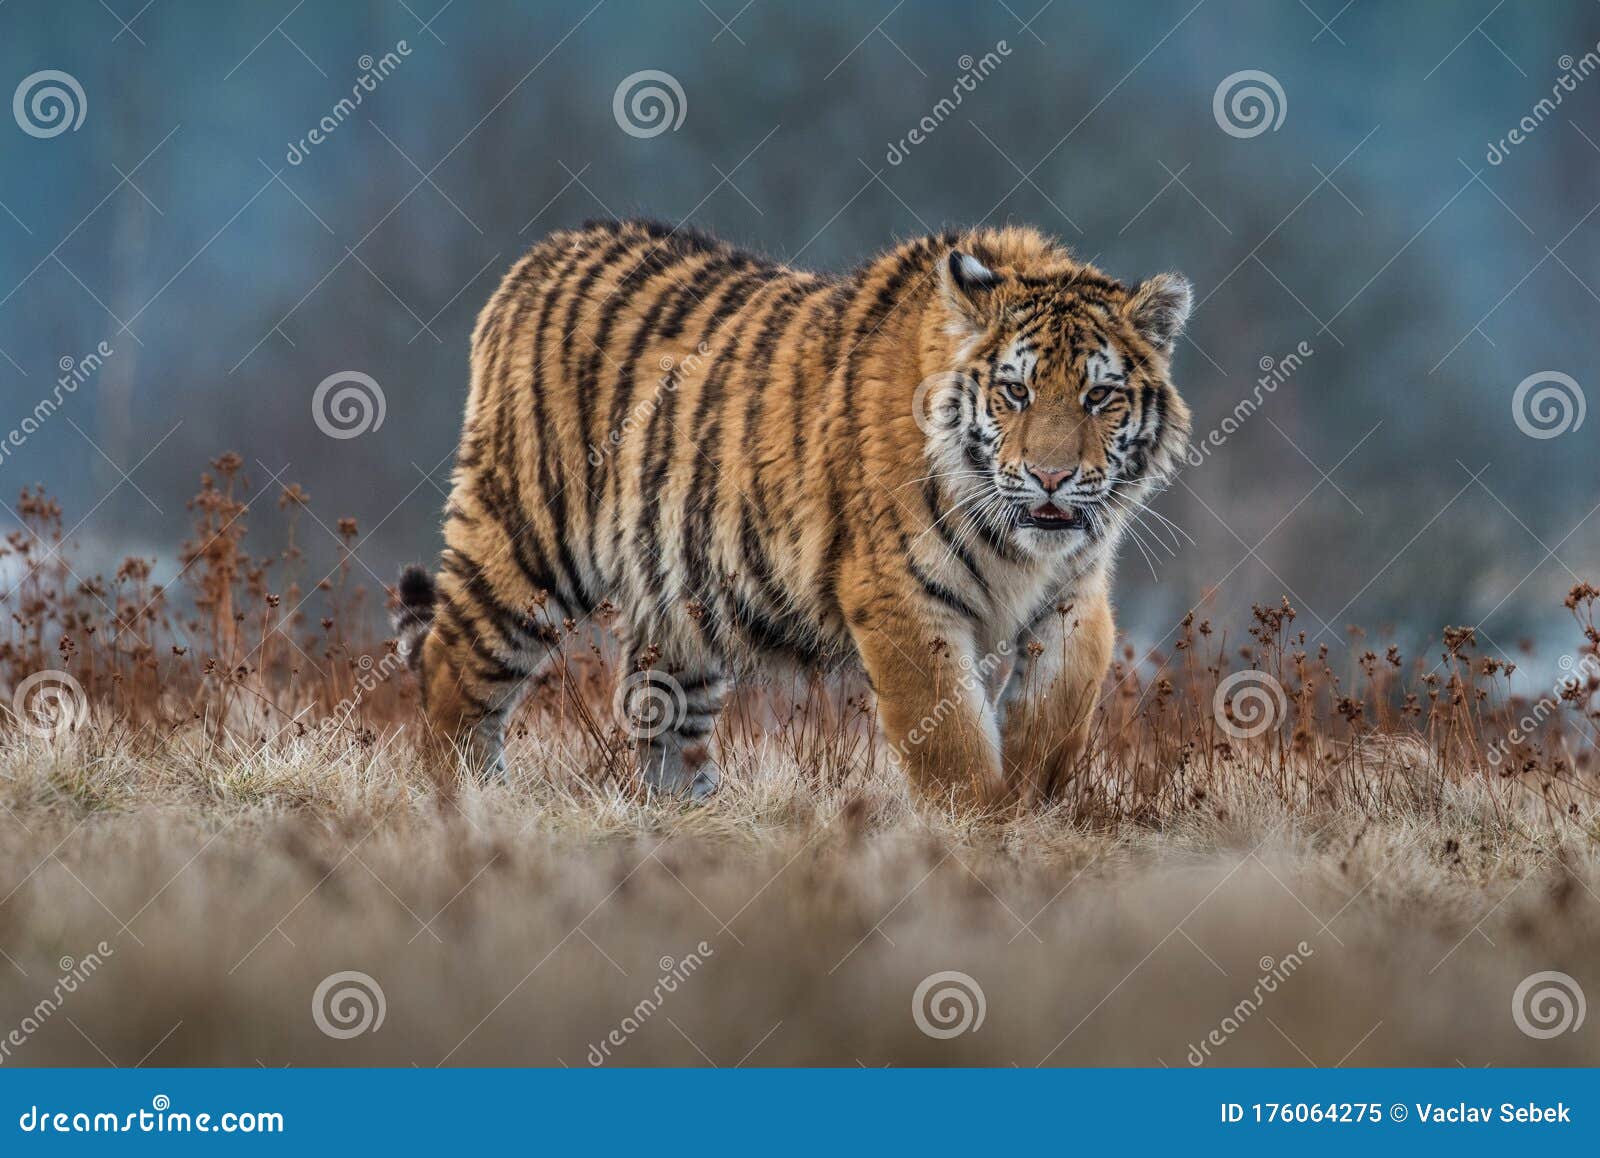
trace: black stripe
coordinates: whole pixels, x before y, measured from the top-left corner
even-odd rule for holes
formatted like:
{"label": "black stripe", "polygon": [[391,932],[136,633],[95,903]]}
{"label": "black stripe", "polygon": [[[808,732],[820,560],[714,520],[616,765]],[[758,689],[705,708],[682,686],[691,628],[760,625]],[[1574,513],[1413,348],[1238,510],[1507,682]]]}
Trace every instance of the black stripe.
{"label": "black stripe", "polygon": [[732,620],[737,630],[759,650],[770,653],[799,655],[809,662],[817,657],[815,649],[808,646],[802,638],[788,632],[757,608],[739,591],[732,594],[733,609]]}
{"label": "black stripe", "polygon": [[[664,309],[669,301],[673,303],[672,317],[680,319],[693,308],[704,303],[704,295],[729,283],[736,275],[734,266],[713,261],[700,268],[689,282],[663,293],[639,329],[617,387],[612,410],[612,430],[619,430],[631,410],[636,389],[637,364],[652,337],[667,338],[667,326],[656,326],[656,312]],[[619,551],[622,537],[622,469],[614,462],[608,481],[612,495],[611,539],[615,550]],[[675,394],[677,382],[668,390],[667,383],[671,375],[681,377],[681,369],[676,368],[658,384],[658,398],[649,424],[643,432],[644,448],[640,456],[640,474],[644,475],[650,455],[652,433],[656,428],[655,415],[666,402],[662,396]]]}
{"label": "black stripe", "polygon": [[1156,389],[1154,400],[1154,407],[1155,419],[1151,436],[1147,441],[1153,446],[1159,442],[1160,435],[1166,420],[1166,393],[1162,390]]}
{"label": "black stripe", "polygon": [[677,260],[660,247],[647,251],[619,281],[602,304],[591,335],[592,351],[583,361],[574,388],[579,428],[584,448],[583,465],[585,490],[584,503],[589,519],[592,544],[594,514],[599,504],[595,491],[595,469],[589,450],[594,441],[592,431],[595,403],[598,396],[601,364],[607,357],[612,328],[620,311],[633,306],[635,292],[657,275],[676,266]]}
{"label": "black stripe", "polygon": [[702,671],[694,674],[682,673],[675,673],[674,677],[684,694],[689,694],[709,688],[724,681],[724,675],[718,671]]}
{"label": "black stripe", "polygon": [[[478,472],[475,488],[485,506],[495,517],[514,544],[531,523],[524,500],[520,448],[514,434],[514,414],[512,406],[515,384],[505,378],[497,363],[493,369],[494,377],[485,379],[500,385],[498,402],[502,420],[495,430],[494,460],[487,471]],[[536,344],[542,334],[545,320],[567,278],[580,261],[582,253],[573,247],[538,297],[538,307],[533,326]],[[520,300],[509,322],[502,350],[509,357],[512,344],[523,334],[523,318],[533,306],[535,298],[531,295],[525,300]],[[548,485],[548,472],[544,469],[543,454],[544,431],[542,412],[542,393],[536,393],[535,432],[541,485]],[[502,493],[499,484],[498,467],[503,464],[510,480]],[[548,589],[558,591],[552,581]],[[539,371],[535,360],[535,375]]]}
{"label": "black stripe", "polygon": [[636,235],[621,235],[607,247],[579,274],[566,308],[565,322],[559,338],[563,385],[570,389],[580,383],[580,375],[574,366],[573,357],[579,354],[578,343],[573,340],[580,323],[579,314],[583,307],[589,303],[589,294],[602,273],[615,265],[642,242]]}
{"label": "black stripe", "polygon": [[[512,298],[508,317],[502,312],[498,320],[504,321],[497,356],[484,367],[483,377],[486,409],[493,418],[488,437],[489,463],[488,473],[497,477],[502,465],[510,478],[509,493],[515,497],[521,494],[521,466],[516,450],[514,396],[514,384],[508,379],[506,367],[523,332],[523,322],[536,303],[543,312],[579,258],[573,251],[541,288],[531,276],[520,281]],[[541,273],[548,273],[549,267],[547,262],[539,267]]]}
{"label": "black stripe", "polygon": [[541,636],[536,621],[530,616],[504,604],[499,598],[481,565],[457,548],[446,549],[441,558],[441,567],[465,584],[466,592],[474,602],[476,607],[501,636],[508,651],[515,651],[540,644]]}
{"label": "black stripe", "polygon": [[930,514],[932,526],[949,553],[959,560],[981,589],[987,594],[989,590],[987,581],[978,566],[976,561],[964,545],[957,542],[942,505],[937,481],[931,477],[924,480],[923,496]]}
{"label": "black stripe", "polygon": [[721,495],[720,469],[724,391],[735,363],[743,366],[742,349],[745,335],[755,317],[755,303],[764,286],[745,301],[748,311],[741,315],[705,377],[688,434],[695,455],[693,476],[681,518],[689,587],[701,601],[706,610],[699,622],[702,634],[709,640],[718,637],[718,618],[711,613],[716,594],[712,587],[709,560],[714,541],[713,516]]}
{"label": "black stripe", "polygon": [[[857,393],[856,366],[864,355],[863,347],[895,307],[907,279],[915,266],[926,261],[935,239],[925,238],[902,251],[855,327],[851,348],[846,353],[840,376],[840,388],[845,395],[843,410],[845,432],[842,437],[844,447],[852,449],[859,445],[860,407],[853,396]],[[836,523],[818,575],[819,605],[835,609],[840,607],[838,584],[842,561],[851,540],[851,531],[843,519],[845,484],[856,481],[857,471],[831,471],[828,483],[828,508]]]}
{"label": "black stripe", "polygon": [[[544,372],[544,350],[550,300],[548,296],[535,327],[532,375],[530,384],[538,442],[541,497],[551,519],[553,544],[560,569],[568,584],[568,593],[564,593],[568,606],[582,615],[592,611],[595,601],[585,587],[567,535],[567,509],[564,480],[559,480],[553,463],[559,455],[545,408]],[[587,267],[574,288],[566,311],[567,329],[561,337],[563,365],[572,349],[571,334],[576,324],[576,312],[599,270],[635,244],[635,238],[615,242]]]}
{"label": "black stripe", "polygon": [[1021,561],[1021,556],[1014,545],[1001,529],[997,528],[990,518],[975,515],[970,520],[976,531],[977,535],[991,551],[1004,561],[1015,563]]}
{"label": "black stripe", "polygon": [[[560,589],[543,555],[527,533],[531,523],[508,510],[508,502],[498,493],[499,483],[491,478],[481,477],[475,482],[479,500],[495,519],[496,524],[505,535],[513,558],[527,583],[535,591],[559,597]],[[513,519],[521,520],[513,527]]]}
{"label": "black stripe", "polygon": [[[461,610],[446,595],[442,609],[449,617],[436,620],[435,628],[447,645],[456,650],[465,645],[475,658],[482,662],[487,670],[481,670],[475,666],[468,669],[473,677],[483,682],[500,683],[512,682],[526,678],[529,672],[520,670],[503,660],[484,644],[479,633]],[[465,686],[457,688],[476,707],[487,711],[487,705],[467,695]]]}
{"label": "black stripe", "polygon": [[[647,434],[646,454],[641,464],[642,503],[639,520],[635,530],[635,544],[645,568],[646,587],[651,597],[659,601],[665,592],[666,572],[660,556],[660,514],[662,495],[669,472],[675,433],[672,420],[680,390],[665,391],[661,405],[653,412]],[[728,279],[718,288],[707,324],[701,334],[713,332],[724,316],[744,301],[743,291],[750,285],[764,280],[761,274],[753,273]]]}
{"label": "black stripe", "polygon": [[[669,302],[694,294],[693,287],[712,266],[701,266],[687,283],[674,276],[674,286],[660,291],[635,330],[613,387],[612,402],[605,437],[609,445],[608,452],[615,451],[620,445],[620,432],[632,408],[639,361],[652,338],[657,336],[657,324]],[[621,473],[614,463],[601,489],[610,488],[614,508],[621,503]],[[599,496],[592,491],[588,497],[592,539],[594,532],[593,525],[597,519]]]}
{"label": "black stripe", "polygon": [[[906,561],[909,571],[918,582],[925,593],[971,620],[977,622],[980,618],[979,612],[957,594],[928,575],[908,556]],[[906,549],[907,545],[902,535],[902,550]]]}
{"label": "black stripe", "polygon": [[681,335],[683,326],[694,308],[703,304],[708,295],[749,268],[751,262],[741,255],[730,255],[725,261],[715,262],[704,267],[694,280],[695,290],[687,297],[681,298],[672,312],[663,321],[660,328],[660,337],[665,340],[674,339]]}
{"label": "black stripe", "polygon": [[[801,281],[787,289],[772,308],[743,369],[744,387],[749,395],[744,414],[743,437],[745,445],[752,445],[752,434],[758,427],[772,383],[770,379],[772,362],[781,339],[798,311],[799,303],[813,292],[809,282]],[[765,523],[768,510],[764,471],[755,468],[751,473],[753,497]]]}
{"label": "black stripe", "polygon": [[[839,287],[835,285],[822,289],[819,302],[805,312],[805,325],[799,339],[790,381],[790,406],[794,424],[792,435],[793,468],[798,472],[804,472],[806,435],[804,416],[806,412],[805,395],[807,385],[813,377],[804,357],[805,347],[815,333],[818,319],[831,308],[839,292]],[[830,357],[824,349],[821,356],[820,372],[826,377],[829,370]]]}
{"label": "black stripe", "polygon": [[746,626],[739,614],[740,605],[747,612],[760,615],[759,622],[754,625],[767,636],[776,635],[781,638],[785,650],[797,650],[796,638],[801,634],[785,590],[777,580],[775,570],[758,531],[748,502],[741,499],[740,531],[739,540],[745,575],[754,581],[755,593],[765,610],[759,610],[741,591],[736,602],[735,622],[740,626]]}

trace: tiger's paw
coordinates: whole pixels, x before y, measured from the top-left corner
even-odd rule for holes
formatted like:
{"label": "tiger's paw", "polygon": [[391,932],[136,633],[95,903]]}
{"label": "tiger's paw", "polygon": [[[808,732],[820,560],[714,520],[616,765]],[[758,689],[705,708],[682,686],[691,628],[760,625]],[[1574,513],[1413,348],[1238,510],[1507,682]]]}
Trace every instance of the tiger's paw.
{"label": "tiger's paw", "polygon": [[720,787],[722,776],[720,769],[713,761],[707,760],[695,771],[689,787],[689,800],[696,804],[704,803],[714,795]]}
{"label": "tiger's paw", "polygon": [[642,767],[643,782],[650,794],[686,800],[696,804],[705,802],[718,790],[722,777],[719,767],[701,750],[690,749],[655,753]]}

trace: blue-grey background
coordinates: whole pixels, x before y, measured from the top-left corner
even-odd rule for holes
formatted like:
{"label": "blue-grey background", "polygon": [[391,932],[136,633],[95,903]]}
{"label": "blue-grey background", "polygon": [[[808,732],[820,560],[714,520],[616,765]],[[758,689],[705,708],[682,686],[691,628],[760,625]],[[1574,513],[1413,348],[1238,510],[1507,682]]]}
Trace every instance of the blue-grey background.
{"label": "blue-grey background", "polygon": [[[1223,614],[1289,592],[1306,627],[1341,652],[1347,622],[1433,637],[1443,623],[1473,623],[1508,653],[1525,637],[1559,638],[1565,589],[1600,570],[1599,416],[1555,438],[1531,438],[1513,421],[1512,392],[1530,374],[1559,370],[1599,403],[1600,77],[1586,76],[1496,165],[1485,157],[1600,40],[1600,5],[1211,0],[1152,3],[716,0],[571,2],[12,0],[0,7],[0,97],[41,69],[71,73],[87,98],[82,127],[40,140],[0,113],[0,437],[51,393],[60,362],[110,344],[106,365],[0,465],[0,498],[40,480],[63,500],[86,568],[142,552],[170,579],[196,476],[213,453],[237,449],[259,486],[276,476],[304,484],[322,521],[360,520],[359,564],[386,579],[399,561],[431,556],[465,388],[469,328],[499,274],[543,232],[603,213],[683,220],[801,264],[842,269],[897,238],[950,224],[1028,222],[1060,235],[1118,277],[1178,268],[1193,278],[1201,304],[1176,362],[1200,435],[1218,426],[1274,360],[1305,342],[1315,351],[1202,465],[1186,471],[1158,507],[1193,538],[1146,561],[1130,543],[1122,566],[1121,618],[1136,640],[1154,645],[1210,588]],[[312,421],[312,390],[340,369],[371,374],[387,400],[384,425],[349,441],[326,438]],[[670,72],[685,93],[682,126],[646,140],[624,133],[612,113],[617,85],[644,68]],[[1245,139],[1224,133],[1212,109],[1218,84],[1241,69],[1268,72],[1284,91],[1281,126]],[[357,83],[363,55],[382,56],[403,40],[410,52],[350,118],[294,165],[286,154]],[[1004,42],[1003,62],[896,165],[885,156],[954,87],[965,66]],[[252,540],[266,547],[279,526],[272,487],[251,513]],[[324,570],[337,559],[333,533],[309,528],[308,548]]]}

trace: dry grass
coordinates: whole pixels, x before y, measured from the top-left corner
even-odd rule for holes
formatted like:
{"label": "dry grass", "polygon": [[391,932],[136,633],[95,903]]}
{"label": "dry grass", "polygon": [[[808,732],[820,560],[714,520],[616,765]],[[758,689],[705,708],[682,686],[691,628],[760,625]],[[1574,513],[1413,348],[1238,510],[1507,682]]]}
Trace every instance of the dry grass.
{"label": "dry grass", "polygon": [[[1510,1009],[1517,982],[1537,970],[1563,970],[1600,995],[1600,810],[1596,806],[1594,589],[1573,591],[1575,678],[1535,705],[1511,697],[1504,661],[1478,656],[1470,632],[1448,631],[1440,653],[1417,662],[1355,639],[1341,660],[1303,642],[1287,604],[1259,610],[1244,649],[1204,620],[1190,619],[1170,654],[1125,658],[1108,688],[1091,756],[1051,811],[982,819],[913,805],[873,738],[872,704],[857,689],[798,676],[746,692],[719,729],[726,785],[708,808],[645,800],[626,772],[625,745],[608,709],[615,657],[584,630],[518,722],[510,783],[441,795],[418,757],[408,679],[361,627],[373,617],[347,560],[322,583],[301,575],[297,551],[255,560],[244,551],[244,483],[227,457],[196,501],[197,539],[184,551],[186,596],[154,589],[148,564],[130,560],[112,580],[80,580],[52,548],[60,513],[38,494],[24,500],[33,529],[10,540],[21,566],[0,663],[12,687],[45,668],[71,673],[89,709],[46,738],[29,702],[0,732],[0,1060],[4,1064],[612,1064],[1190,1064],[1322,1064],[1557,1064],[1599,1061],[1592,1032],[1539,1041],[1517,1030]],[[386,996],[382,1029],[343,1041],[319,1032],[311,1011],[319,981],[343,969],[370,974]],[[921,1032],[911,1010],[919,982],[943,970],[966,973],[985,996],[982,1027],[944,1040]],[[1243,740],[1228,708],[1213,710],[1217,684],[1241,670],[1267,672],[1285,691],[1282,725]],[[103,966],[39,1017],[67,956],[79,962],[104,941]],[[657,1000],[659,980],[695,955],[699,964]],[[293,489],[278,504],[290,519],[316,516]]]}

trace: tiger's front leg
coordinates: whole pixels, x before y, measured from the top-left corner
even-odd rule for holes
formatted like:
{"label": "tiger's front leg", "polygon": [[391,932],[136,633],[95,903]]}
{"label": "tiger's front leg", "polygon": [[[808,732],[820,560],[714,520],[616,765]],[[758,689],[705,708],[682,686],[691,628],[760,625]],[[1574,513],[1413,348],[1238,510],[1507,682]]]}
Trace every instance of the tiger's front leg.
{"label": "tiger's front leg", "polygon": [[1018,637],[1016,667],[1002,697],[1003,760],[1007,790],[1028,807],[1047,801],[1062,791],[1087,749],[1095,709],[1114,647],[1114,624],[1108,600],[1103,592],[1063,601]]}
{"label": "tiger's front leg", "polygon": [[986,807],[1003,795],[999,735],[995,714],[987,694],[985,674],[970,645],[953,631],[934,639],[925,627],[906,623],[856,629],[856,644],[877,698],[881,730],[896,763],[904,769],[918,797],[936,802]]}

